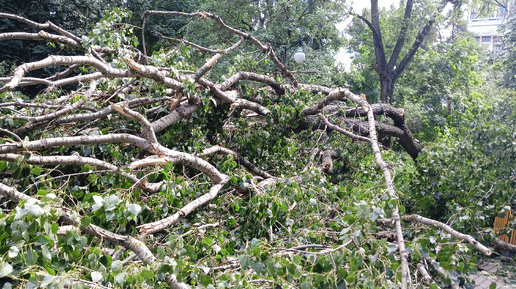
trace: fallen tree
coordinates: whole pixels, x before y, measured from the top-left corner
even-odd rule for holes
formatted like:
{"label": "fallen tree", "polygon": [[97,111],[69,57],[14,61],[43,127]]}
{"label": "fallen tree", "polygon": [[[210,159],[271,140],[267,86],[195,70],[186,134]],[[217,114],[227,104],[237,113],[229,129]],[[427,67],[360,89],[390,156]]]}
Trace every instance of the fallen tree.
{"label": "fallen tree", "polygon": [[[179,44],[148,55],[136,48],[132,26],[118,23],[123,12],[113,12],[90,37],[77,37],[53,24],[36,23],[19,16],[4,13],[0,15],[49,31],[0,33],[0,39],[38,40],[60,45],[85,55],[53,55],[17,66],[11,76],[0,77],[3,100],[0,154],[2,177],[0,192],[6,200],[2,205],[2,248],[0,276],[11,278],[13,283],[40,286],[68,286],[82,282],[91,286],[145,286],[183,288],[199,286],[247,287],[271,284],[281,287],[376,287],[409,288],[424,282],[459,285],[467,283],[466,275],[451,279],[446,270],[457,271],[450,260],[445,268],[427,265],[439,259],[441,248],[424,242],[425,230],[409,234],[401,221],[411,221],[433,226],[432,220],[404,215],[393,182],[393,165],[384,159],[377,133],[395,138],[414,160],[422,149],[405,125],[403,110],[384,104],[372,104],[345,88],[332,88],[300,83],[294,73],[277,58],[270,45],[247,33],[229,26],[217,15],[204,12],[147,11],[143,14],[144,24],[155,15],[211,21],[235,36],[235,41],[226,48],[217,49],[200,46],[191,41],[162,37]],[[337,146],[356,145],[371,157],[366,169],[374,172],[375,184],[364,192],[349,192],[347,187],[329,183],[325,174],[342,164],[343,151]],[[235,51],[244,54],[256,50],[270,60],[271,66],[285,78],[241,70],[222,76],[209,74],[225,56]],[[464,240],[487,255],[491,252],[471,236],[454,232],[439,239],[458,241],[446,251],[463,252]],[[17,87],[44,83],[48,89],[34,99],[25,98],[14,92]],[[394,227],[395,241],[374,238],[378,218]],[[64,67],[61,73],[45,78],[30,77],[29,72],[50,66]],[[184,55],[195,49],[202,54],[188,63]],[[441,223],[437,228],[450,233],[448,226]],[[392,121],[378,121],[381,115]],[[422,282],[416,272],[424,272]]]}

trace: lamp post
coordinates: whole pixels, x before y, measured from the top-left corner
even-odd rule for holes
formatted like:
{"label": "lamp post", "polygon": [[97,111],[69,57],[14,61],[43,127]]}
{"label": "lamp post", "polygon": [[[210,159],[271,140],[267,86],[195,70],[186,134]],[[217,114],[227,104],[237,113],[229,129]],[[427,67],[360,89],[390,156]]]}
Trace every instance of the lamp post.
{"label": "lamp post", "polygon": [[306,58],[306,56],[302,49],[301,40],[299,43],[299,47],[295,54],[293,56],[296,63],[301,64]]}

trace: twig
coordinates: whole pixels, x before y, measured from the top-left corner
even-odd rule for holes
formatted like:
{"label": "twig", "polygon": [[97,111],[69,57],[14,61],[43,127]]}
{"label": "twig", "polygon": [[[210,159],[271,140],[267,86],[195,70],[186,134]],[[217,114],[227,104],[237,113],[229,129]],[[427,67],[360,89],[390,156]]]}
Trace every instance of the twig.
{"label": "twig", "polygon": [[179,42],[193,47],[200,51],[211,53],[215,53],[226,54],[235,49],[244,41],[244,38],[242,38],[237,42],[231,46],[225,49],[211,49],[207,48],[186,40],[184,39],[179,39],[168,37],[167,37],[156,31],[151,31],[156,34],[160,37],[164,39],[170,40],[172,42]]}
{"label": "twig", "polygon": [[370,142],[371,141],[370,138],[365,137],[361,136],[355,134],[345,130],[338,126],[330,123],[328,119],[323,115],[320,113],[317,114],[317,115],[330,129],[335,130],[349,137],[354,140]]}
{"label": "twig", "polygon": [[0,128],[0,132],[2,132],[13,136],[18,142],[22,142],[22,139],[16,134],[6,129]]}
{"label": "twig", "polygon": [[184,233],[177,237],[177,239],[182,238],[183,238],[188,235],[194,232],[195,231],[199,231],[205,228],[212,227],[216,227],[220,225],[220,223],[218,222],[215,223],[202,225],[193,229],[190,230]]}

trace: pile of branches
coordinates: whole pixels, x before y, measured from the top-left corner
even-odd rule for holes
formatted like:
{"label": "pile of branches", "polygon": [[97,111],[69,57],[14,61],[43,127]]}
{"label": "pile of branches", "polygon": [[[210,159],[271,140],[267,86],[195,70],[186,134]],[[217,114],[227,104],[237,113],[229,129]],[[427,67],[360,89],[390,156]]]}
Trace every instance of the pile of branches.
{"label": "pile of branches", "polygon": [[[302,90],[322,96],[319,100],[303,109],[298,118],[298,130],[314,128],[340,133],[356,141],[371,145],[376,163],[383,173],[387,190],[392,199],[398,199],[392,180],[392,168],[382,158],[378,135],[396,138],[409,155],[415,159],[422,149],[405,124],[403,109],[393,107],[387,104],[369,104],[364,97],[353,93],[348,88],[332,88],[298,82],[295,75],[279,60],[270,44],[262,42],[252,35],[229,26],[217,15],[204,12],[188,13],[164,11],[146,11],[143,15],[143,34],[147,18],[156,15],[196,18],[206,21],[212,20],[222,29],[241,38],[227,49],[213,50],[185,40],[162,37],[213,55],[207,62],[195,71],[172,72],[170,67],[150,66],[145,43],[141,52],[133,46],[122,49],[85,45],[81,38],[50,22],[37,23],[17,15],[0,13],[0,17],[21,21],[40,31],[34,33],[26,32],[0,33],[0,40],[37,40],[61,45],[74,51],[73,56],[51,55],[43,59],[18,65],[11,76],[0,77],[0,81],[5,83],[0,89],[0,93],[6,93],[22,86],[45,85],[48,93],[59,92],[59,97],[51,101],[39,103],[20,100],[0,103],[0,109],[13,112],[9,117],[2,117],[2,122],[14,124],[0,129],[4,139],[0,147],[0,160],[45,166],[69,165],[80,166],[88,165],[104,171],[116,172],[149,193],[158,192],[165,183],[151,181],[137,172],[142,168],[170,163],[188,167],[208,177],[211,183],[209,190],[166,218],[138,225],[139,235],[123,235],[94,225],[82,223],[80,212],[75,212],[70,208],[58,208],[60,230],[74,230],[123,247],[131,251],[142,263],[159,265],[162,261],[151,252],[148,236],[169,229],[202,206],[216,199],[223,187],[228,186],[229,177],[206,159],[215,154],[233,155],[254,178],[256,184],[247,188],[238,187],[239,191],[259,191],[268,186],[298,178],[284,178],[272,175],[246,159],[238,152],[222,146],[209,147],[198,153],[182,152],[160,144],[158,135],[202,108],[201,92],[211,94],[216,105],[229,104],[232,114],[245,112],[249,119],[270,114],[270,110],[258,99],[245,99],[237,88],[240,81],[252,82],[264,88],[272,98]],[[239,71],[220,82],[214,82],[203,76],[216,65],[218,59],[245,43],[253,45],[265,54],[288,81],[284,83],[270,76],[253,72]],[[487,255],[491,254],[490,250],[468,235],[461,234],[445,224],[415,215],[401,216],[397,206],[392,209],[391,218],[379,220],[379,226],[392,226],[402,266],[401,288],[407,288],[411,283],[411,275],[402,222],[415,222],[439,228],[470,244]],[[84,156],[76,152],[66,156],[60,153],[64,146],[112,144],[138,147],[142,153],[133,155],[131,162],[122,166],[94,156]],[[167,88],[166,94],[158,97],[142,97],[114,102],[118,94],[135,92],[134,82],[146,79]],[[139,125],[141,132],[120,132],[108,127],[93,129],[92,124],[111,117],[118,117]],[[38,200],[26,192],[18,190],[16,181],[0,184],[0,193],[16,204],[24,199],[26,204],[37,204]],[[311,153],[314,160],[318,156],[320,170],[331,170],[333,160],[341,156],[334,150],[328,149]],[[46,78],[27,77],[28,72],[52,66],[65,67],[62,71]],[[125,84],[115,89],[107,91],[98,88],[99,79],[125,79]],[[437,261],[428,257],[415,266],[429,283],[434,282],[426,268]],[[168,274],[166,280],[171,288],[188,288],[187,284],[177,281],[175,274]],[[126,62],[125,68],[115,68],[107,60],[118,57]],[[75,83],[79,89],[67,94],[58,88]],[[152,121],[148,117],[158,110],[165,110],[167,114]],[[230,270],[240,266],[234,261],[219,270]],[[345,248],[350,241],[336,248],[324,248],[323,253]],[[16,112],[20,108],[30,108],[31,115]],[[193,85],[195,93],[185,94],[188,85]],[[295,253],[303,248],[294,248],[281,254]],[[376,121],[382,115],[392,121]],[[27,135],[37,135],[40,139],[27,139]],[[69,281],[91,284],[84,280],[76,279]],[[149,108],[142,112],[144,106]]]}

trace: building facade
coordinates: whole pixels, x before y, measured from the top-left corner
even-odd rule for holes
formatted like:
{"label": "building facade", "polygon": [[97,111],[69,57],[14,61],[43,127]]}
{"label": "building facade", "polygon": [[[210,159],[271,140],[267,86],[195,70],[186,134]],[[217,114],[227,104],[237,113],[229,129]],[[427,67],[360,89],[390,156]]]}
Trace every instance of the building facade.
{"label": "building facade", "polygon": [[476,35],[476,40],[490,51],[496,53],[500,52],[504,49],[502,41],[502,32],[500,31],[501,25],[514,16],[514,12],[516,12],[515,0],[505,1],[503,6],[499,6],[489,17],[478,17],[477,11],[473,8],[468,14],[468,30]]}

